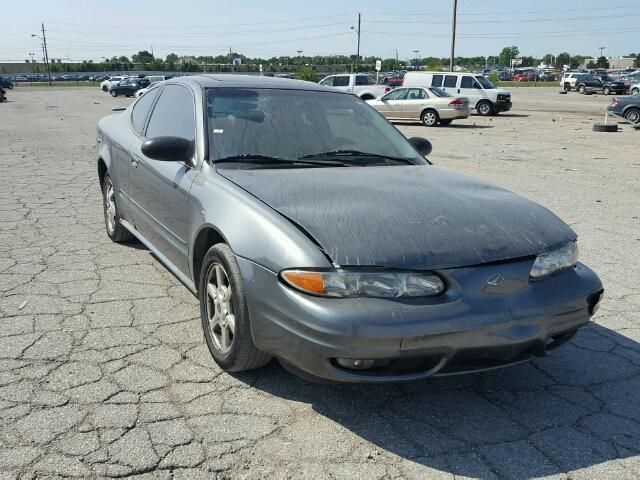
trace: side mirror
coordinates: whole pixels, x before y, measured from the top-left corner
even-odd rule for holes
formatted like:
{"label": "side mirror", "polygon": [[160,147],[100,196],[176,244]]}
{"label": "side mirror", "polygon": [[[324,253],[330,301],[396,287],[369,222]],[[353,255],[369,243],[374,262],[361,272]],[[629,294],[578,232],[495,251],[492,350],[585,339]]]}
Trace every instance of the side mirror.
{"label": "side mirror", "polygon": [[409,143],[420,153],[424,156],[428,156],[432,151],[432,146],[431,142],[424,138],[420,137],[413,137],[409,138]]}
{"label": "side mirror", "polygon": [[194,141],[178,137],[158,137],[150,139],[144,142],[141,148],[142,153],[147,157],[155,160],[173,162],[186,161],[190,161],[193,155],[194,147]]}

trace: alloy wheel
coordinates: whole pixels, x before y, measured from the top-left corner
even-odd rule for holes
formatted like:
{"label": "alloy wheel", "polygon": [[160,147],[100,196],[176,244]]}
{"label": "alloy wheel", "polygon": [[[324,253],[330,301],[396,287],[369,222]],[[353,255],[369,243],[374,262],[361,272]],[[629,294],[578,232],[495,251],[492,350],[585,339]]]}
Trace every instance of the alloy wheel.
{"label": "alloy wheel", "polygon": [[226,271],[220,263],[213,263],[209,268],[207,276],[207,303],[206,307],[208,326],[215,348],[222,354],[227,354],[233,345],[236,325],[232,299],[233,297],[233,291]]}
{"label": "alloy wheel", "polygon": [[107,180],[105,198],[105,209],[107,228],[109,234],[113,235],[115,231],[116,221],[116,214],[115,195],[113,186],[111,181],[109,177]]}
{"label": "alloy wheel", "polygon": [[432,126],[436,124],[437,120],[436,114],[433,111],[429,111],[424,113],[423,118],[423,123],[427,126]]}
{"label": "alloy wheel", "polygon": [[627,112],[624,117],[626,121],[633,124],[640,123],[640,110],[632,109]]}

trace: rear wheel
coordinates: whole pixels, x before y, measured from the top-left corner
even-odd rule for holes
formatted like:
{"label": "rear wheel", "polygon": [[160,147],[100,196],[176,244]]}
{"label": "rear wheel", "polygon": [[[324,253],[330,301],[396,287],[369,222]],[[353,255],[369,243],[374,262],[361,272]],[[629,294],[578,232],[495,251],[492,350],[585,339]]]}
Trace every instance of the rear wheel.
{"label": "rear wheel", "polygon": [[603,94],[606,95],[610,95],[611,93],[611,88],[608,86],[604,86],[603,89]]}
{"label": "rear wheel", "polygon": [[480,115],[484,116],[488,116],[493,114],[493,107],[491,103],[491,102],[485,100],[480,102],[477,105],[477,110]]}
{"label": "rear wheel", "polygon": [[640,123],[640,109],[634,108],[629,108],[624,114],[624,119],[628,122],[633,124],[637,124]]}
{"label": "rear wheel", "polygon": [[581,94],[585,94],[586,90],[585,86],[584,85],[580,85],[578,88],[578,92]]}
{"label": "rear wheel", "polygon": [[203,261],[199,282],[199,296],[202,322],[205,339],[210,352],[217,364],[224,370],[230,372],[238,372],[262,367],[271,360],[271,356],[257,349],[253,342],[243,281],[236,259],[228,245],[219,243],[209,249]]}
{"label": "rear wheel", "polygon": [[110,239],[115,242],[126,242],[134,239],[133,235],[125,228],[120,223],[120,217],[117,205],[114,186],[109,174],[106,173],[102,183],[103,201],[103,207],[106,230]]}
{"label": "rear wheel", "polygon": [[640,88],[633,88],[631,92],[631,93],[635,95],[636,94],[640,93]]}
{"label": "rear wheel", "polygon": [[439,116],[436,111],[431,109],[426,109],[428,110],[423,111],[421,115],[421,120],[423,124],[428,127],[432,127],[436,125],[439,120]]}

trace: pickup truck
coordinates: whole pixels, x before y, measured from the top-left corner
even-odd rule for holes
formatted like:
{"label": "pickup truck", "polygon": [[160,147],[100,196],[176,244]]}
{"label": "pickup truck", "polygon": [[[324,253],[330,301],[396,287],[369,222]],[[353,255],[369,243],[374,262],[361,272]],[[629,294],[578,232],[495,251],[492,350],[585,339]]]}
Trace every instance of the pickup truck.
{"label": "pickup truck", "polygon": [[391,90],[391,87],[383,85],[378,85],[370,75],[362,74],[340,74],[324,77],[319,83],[324,86],[332,87],[356,95],[364,100],[370,100],[378,98]]}

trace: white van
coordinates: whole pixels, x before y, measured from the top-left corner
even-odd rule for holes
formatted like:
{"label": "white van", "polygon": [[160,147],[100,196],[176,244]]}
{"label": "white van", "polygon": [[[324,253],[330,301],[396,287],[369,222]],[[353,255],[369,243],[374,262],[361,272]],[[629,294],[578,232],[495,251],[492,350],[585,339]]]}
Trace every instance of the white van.
{"label": "white van", "polygon": [[403,81],[403,87],[439,87],[451,94],[468,97],[471,108],[476,108],[480,115],[495,115],[502,111],[508,111],[512,107],[510,91],[497,88],[484,76],[467,73],[447,72],[407,72]]}

